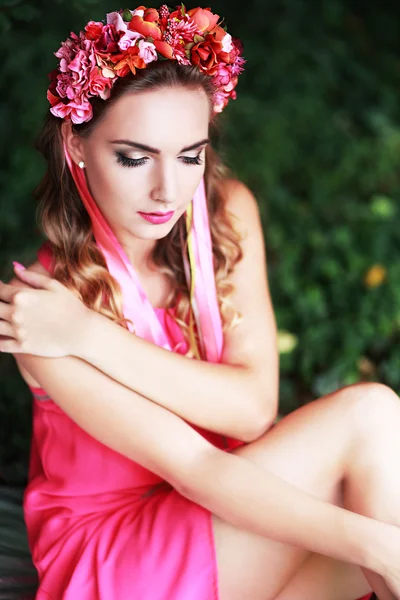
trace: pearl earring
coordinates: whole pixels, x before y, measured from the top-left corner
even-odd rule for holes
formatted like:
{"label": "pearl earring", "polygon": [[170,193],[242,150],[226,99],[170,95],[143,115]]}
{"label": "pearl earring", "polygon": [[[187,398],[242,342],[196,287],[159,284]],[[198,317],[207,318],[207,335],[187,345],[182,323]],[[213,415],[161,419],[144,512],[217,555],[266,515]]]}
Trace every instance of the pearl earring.
{"label": "pearl earring", "polygon": [[85,165],[84,161],[80,161],[78,164],[78,165],[82,170],[85,166]]}

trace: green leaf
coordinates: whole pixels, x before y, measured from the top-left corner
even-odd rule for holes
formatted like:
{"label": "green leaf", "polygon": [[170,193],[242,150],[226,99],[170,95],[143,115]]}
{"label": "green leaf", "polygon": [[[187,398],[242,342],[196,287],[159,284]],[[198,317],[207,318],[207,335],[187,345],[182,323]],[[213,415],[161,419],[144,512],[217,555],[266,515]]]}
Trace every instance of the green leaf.
{"label": "green leaf", "polygon": [[132,19],[132,14],[129,9],[125,9],[122,14],[122,17],[125,22],[130,22]]}

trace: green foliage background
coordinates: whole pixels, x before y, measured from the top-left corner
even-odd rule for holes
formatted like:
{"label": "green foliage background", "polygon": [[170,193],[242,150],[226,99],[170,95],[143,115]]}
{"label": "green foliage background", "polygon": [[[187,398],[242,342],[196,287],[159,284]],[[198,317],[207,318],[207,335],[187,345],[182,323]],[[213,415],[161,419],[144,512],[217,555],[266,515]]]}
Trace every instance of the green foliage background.
{"label": "green foliage background", "polygon": [[[400,292],[399,169],[400,134],[399,123],[399,37],[400,15],[397,4],[385,1],[372,3],[350,0],[251,0],[245,3],[219,0],[213,3],[212,10],[224,16],[230,32],[243,39],[247,64],[238,87],[238,97],[222,115],[221,151],[240,179],[246,182],[259,199],[264,225],[271,289],[282,342],[290,342],[281,356],[281,412],[285,414],[305,402],[344,385],[364,379],[377,379],[400,391]],[[44,164],[32,146],[48,106],[46,98],[47,73],[57,65],[53,54],[71,30],[78,31],[91,19],[100,21],[107,12],[121,8],[115,2],[92,0],[25,1],[0,0],[0,47],[2,62],[0,117],[1,160],[0,173],[0,277],[6,281],[12,276],[11,261],[31,262],[40,243],[31,191],[44,171]],[[30,393],[17,373],[12,356],[0,356],[0,481],[19,484],[25,481],[31,422]],[[374,265],[381,265],[384,278],[374,287],[367,284],[366,275]]]}

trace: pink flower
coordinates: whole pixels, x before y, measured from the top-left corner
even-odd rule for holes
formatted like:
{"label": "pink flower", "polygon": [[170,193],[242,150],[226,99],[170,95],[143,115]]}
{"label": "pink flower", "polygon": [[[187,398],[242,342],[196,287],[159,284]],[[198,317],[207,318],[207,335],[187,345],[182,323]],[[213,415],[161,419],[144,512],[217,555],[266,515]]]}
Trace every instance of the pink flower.
{"label": "pink flower", "polygon": [[145,40],[140,40],[138,44],[139,50],[139,55],[144,61],[147,64],[158,59],[156,47],[153,43],[144,41]]}
{"label": "pink flower", "polygon": [[137,32],[129,31],[121,37],[118,43],[119,49],[123,52],[136,43],[137,40],[141,40],[144,39],[144,36]]}
{"label": "pink flower", "polygon": [[226,104],[225,96],[222,91],[217,91],[214,93],[213,100],[213,108],[214,112],[219,113],[223,110]]}
{"label": "pink flower", "polygon": [[124,34],[120,39],[118,42],[118,46],[119,48],[122,52],[126,51],[129,47],[135,43],[128,35]]}
{"label": "pink flower", "polygon": [[226,33],[226,34],[222,40],[222,51],[225,52],[229,53],[233,48],[232,36],[230,34]]}
{"label": "pink flower", "polygon": [[[72,59],[76,46],[76,40],[68,38],[66,41],[62,42],[61,46],[58,51],[54,53],[57,58],[64,59],[68,62]],[[78,41],[77,35],[71,32],[71,38],[75,37]]]}
{"label": "pink flower", "polygon": [[216,90],[214,94],[213,101],[213,108],[214,112],[221,112],[225,108],[228,103],[230,98],[236,99],[236,92],[234,88],[237,86],[238,78],[235,74],[230,80],[228,84]]}
{"label": "pink flower", "polygon": [[60,72],[65,73],[68,71],[68,66],[71,59],[62,58],[60,59],[59,68]]}
{"label": "pink flower", "polygon": [[110,92],[113,82],[113,80],[107,77],[104,77],[99,67],[95,66],[91,70],[89,78],[89,92],[94,96],[98,96],[105,100],[110,97]]}
{"label": "pink flower", "polygon": [[235,74],[234,76],[232,76],[228,84],[226,85],[221,88],[224,93],[228,95],[229,98],[236,98],[236,93],[233,89],[237,86],[238,78]]}
{"label": "pink flower", "polygon": [[68,97],[68,89],[70,85],[71,81],[71,77],[69,74],[63,73],[58,76],[55,90],[60,98],[63,98]]}
{"label": "pink flower", "polygon": [[237,75],[239,75],[244,69],[243,65],[244,65],[246,61],[243,57],[237,56],[237,57],[233,65],[232,66],[232,74]]}
{"label": "pink flower", "polygon": [[145,37],[138,32],[129,30],[128,28],[128,24],[123,20],[122,15],[118,12],[115,11],[107,14],[107,24],[112,25],[119,34],[121,36],[118,42],[119,49],[123,52],[127,50],[131,46],[139,39],[143,39]]}
{"label": "pink flower", "polygon": [[185,42],[192,42],[194,35],[198,32],[198,28],[196,23],[192,19],[185,15],[185,17],[179,21],[176,27],[176,32],[177,36],[181,37]]}
{"label": "pink flower", "polygon": [[51,108],[50,107],[50,112],[57,117],[63,118],[70,118],[74,124],[79,124],[88,121],[92,118],[93,114],[91,105],[85,97],[81,96],[72,101],[67,104],[61,102]]}
{"label": "pink flower", "polygon": [[125,23],[120,13],[116,11],[107,14],[107,25],[112,25],[115,27],[116,31],[123,31],[125,34],[127,30],[127,23]]}
{"label": "pink flower", "polygon": [[93,52],[86,52],[83,50],[79,50],[76,54],[73,60],[69,63],[68,68],[71,71],[75,72],[78,76],[80,81],[84,81],[88,74],[90,70],[95,64],[95,58]]}
{"label": "pink flower", "polygon": [[181,51],[177,50],[179,51],[175,51],[175,56],[178,63],[185,65],[190,65],[191,63],[190,59],[187,58],[184,52],[185,51]]}
{"label": "pink flower", "polygon": [[213,78],[213,84],[217,87],[221,87],[226,86],[230,82],[232,75],[231,70],[226,64],[220,63],[218,65],[218,69],[214,77]]}
{"label": "pink flower", "polygon": [[93,52],[89,52],[79,49],[72,61],[70,61],[68,65],[66,59],[61,59],[62,65],[62,73],[59,75],[56,90],[61,98],[68,97],[69,99],[73,99],[87,89],[90,71],[95,64],[95,58]]}

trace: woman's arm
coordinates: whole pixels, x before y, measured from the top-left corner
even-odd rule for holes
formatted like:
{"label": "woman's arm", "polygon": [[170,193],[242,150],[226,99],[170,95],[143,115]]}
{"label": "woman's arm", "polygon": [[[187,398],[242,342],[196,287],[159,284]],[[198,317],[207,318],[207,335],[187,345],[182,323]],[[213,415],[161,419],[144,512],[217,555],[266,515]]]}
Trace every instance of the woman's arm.
{"label": "woman's arm", "polygon": [[256,438],[275,421],[278,405],[278,364],[276,344],[276,327],[268,287],[264,242],[258,207],[255,198],[243,184],[232,182],[227,207],[233,214],[239,229],[245,237],[242,243],[243,259],[237,265],[231,279],[236,289],[231,298],[232,304],[243,316],[243,321],[235,328],[225,333],[222,365],[193,360],[166,350],[135,336],[98,313],[91,312],[85,335],[75,354],[119,382],[198,426],[246,441]]}
{"label": "woman's arm", "polygon": [[49,394],[54,401],[85,431],[101,442],[154,472],[166,480],[183,495],[237,526],[268,537],[376,570],[376,565],[370,554],[378,547],[380,529],[385,525],[319,500],[242,457],[224,452],[214,447],[176,415],[114,381],[90,365],[74,357],[46,358],[19,353],[15,358]]}

